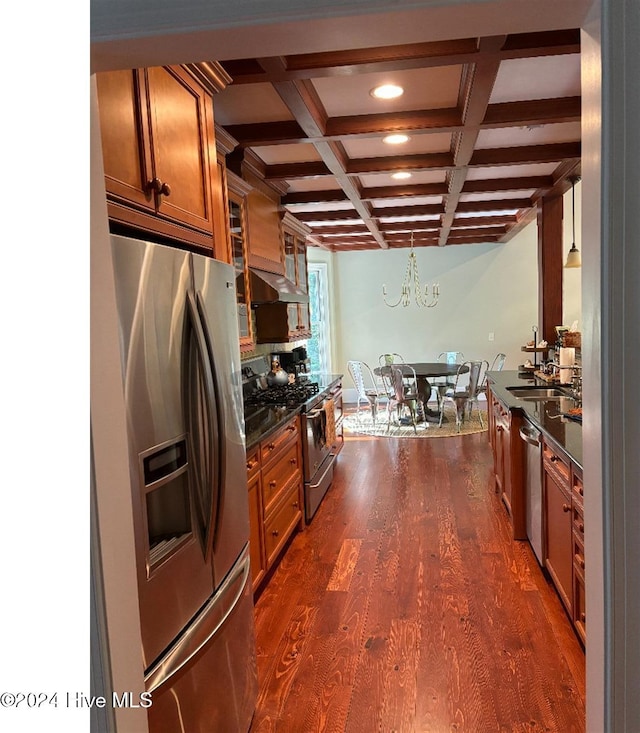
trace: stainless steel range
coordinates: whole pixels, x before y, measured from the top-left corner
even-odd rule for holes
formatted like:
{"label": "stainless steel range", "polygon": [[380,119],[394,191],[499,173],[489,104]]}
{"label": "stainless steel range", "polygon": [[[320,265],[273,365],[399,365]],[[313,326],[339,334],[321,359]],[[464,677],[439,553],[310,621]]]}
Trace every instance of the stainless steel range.
{"label": "stainless steel range", "polygon": [[334,382],[326,377],[313,377],[309,375],[298,375],[292,384],[269,386],[266,379],[268,363],[266,358],[261,357],[247,362],[243,365],[245,418],[247,424],[259,418],[262,410],[269,406],[300,407],[305,501],[305,522],[310,522],[332,482],[334,464],[341,445],[341,436],[336,435],[336,411],[342,412],[341,401],[336,408]]}

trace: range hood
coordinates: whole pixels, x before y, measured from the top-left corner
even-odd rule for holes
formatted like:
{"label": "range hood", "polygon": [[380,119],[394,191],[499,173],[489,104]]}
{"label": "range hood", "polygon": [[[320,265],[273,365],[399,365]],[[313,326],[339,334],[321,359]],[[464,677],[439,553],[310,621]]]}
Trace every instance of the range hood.
{"label": "range hood", "polygon": [[309,296],[293,282],[282,275],[272,273],[254,268],[249,268],[250,278],[251,300],[252,304],[271,303],[277,302],[294,303],[309,303]]}

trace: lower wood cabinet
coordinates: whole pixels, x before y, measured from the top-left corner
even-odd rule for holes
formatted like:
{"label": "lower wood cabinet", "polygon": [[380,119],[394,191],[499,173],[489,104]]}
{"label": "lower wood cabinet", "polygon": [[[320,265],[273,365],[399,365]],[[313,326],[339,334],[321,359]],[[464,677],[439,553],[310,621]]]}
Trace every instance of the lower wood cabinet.
{"label": "lower wood cabinet", "polygon": [[572,601],[573,593],[572,587],[573,577],[572,513],[569,463],[564,460],[561,453],[545,442],[543,446],[543,493],[545,524],[545,565],[568,612],[572,615],[573,605]]}
{"label": "lower wood cabinet", "polygon": [[250,546],[253,590],[257,589],[272,566],[276,563],[285,544],[297,528],[303,528],[303,484],[300,418],[296,416],[275,433],[247,452],[247,470],[251,529]]}
{"label": "lower wood cabinet", "polygon": [[512,522],[514,539],[526,539],[526,524],[524,486],[524,470],[522,442],[519,437],[519,429],[523,421],[521,414],[514,413],[489,390],[488,397],[489,427],[489,438],[493,454],[495,483],[496,492],[500,495]]}
{"label": "lower wood cabinet", "polygon": [[583,493],[582,471],[562,450],[552,442],[545,440],[543,444],[543,488],[545,543],[545,566],[583,644],[586,639],[585,572]]}

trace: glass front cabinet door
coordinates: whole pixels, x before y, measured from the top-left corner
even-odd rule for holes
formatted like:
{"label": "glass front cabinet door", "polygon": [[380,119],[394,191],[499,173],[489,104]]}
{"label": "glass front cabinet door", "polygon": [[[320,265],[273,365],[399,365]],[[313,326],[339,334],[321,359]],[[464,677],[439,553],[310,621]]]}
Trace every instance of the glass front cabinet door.
{"label": "glass front cabinet door", "polygon": [[248,266],[247,247],[246,184],[231,172],[227,172],[229,223],[230,240],[232,257],[236,278],[237,312],[241,351],[249,351],[253,349],[255,344],[251,317],[251,305]]}

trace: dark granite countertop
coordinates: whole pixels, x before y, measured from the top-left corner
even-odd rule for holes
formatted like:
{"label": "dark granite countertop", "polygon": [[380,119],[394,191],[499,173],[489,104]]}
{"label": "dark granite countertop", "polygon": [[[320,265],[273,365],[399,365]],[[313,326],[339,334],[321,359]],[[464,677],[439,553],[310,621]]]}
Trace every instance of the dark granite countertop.
{"label": "dark granite countertop", "polygon": [[[246,451],[251,450],[261,441],[267,438],[304,409],[304,404],[292,407],[268,405],[260,406],[245,407],[245,433]],[[319,392],[329,390],[343,379],[343,374],[325,374],[313,373],[307,375],[310,382],[318,382]]]}
{"label": "dark granite countertop", "polygon": [[[511,410],[519,410],[548,437],[558,444],[578,466],[582,469],[582,424],[560,416],[561,406],[558,400],[547,400],[523,401],[513,396],[507,388],[512,387],[538,385],[542,387],[550,387],[548,383],[532,375],[522,375],[517,371],[488,372],[488,378],[492,384],[491,389],[495,396]],[[573,407],[577,404],[572,401],[565,403]]]}
{"label": "dark granite countertop", "polygon": [[301,412],[303,406],[299,405],[294,407],[278,406],[270,406],[252,407],[245,411],[245,431],[246,451],[253,449],[262,440],[268,438],[271,434],[279,429],[293,417]]}

